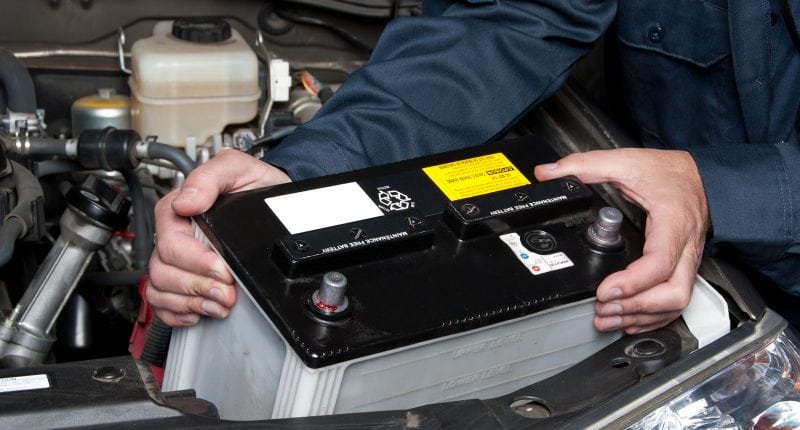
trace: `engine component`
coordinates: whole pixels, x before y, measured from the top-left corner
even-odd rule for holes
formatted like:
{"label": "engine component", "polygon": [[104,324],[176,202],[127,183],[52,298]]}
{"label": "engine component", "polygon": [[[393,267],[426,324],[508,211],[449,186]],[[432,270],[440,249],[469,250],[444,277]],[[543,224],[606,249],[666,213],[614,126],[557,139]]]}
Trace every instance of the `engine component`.
{"label": "engine component", "polygon": [[[3,221],[0,225],[0,267],[4,266],[10,259],[14,252],[16,240],[23,238],[37,240],[42,236],[44,227],[43,190],[33,173],[18,163],[11,161],[10,165],[13,171],[13,185],[16,190],[16,200],[12,209],[4,216]],[[4,205],[13,200],[10,196],[6,196]]]}
{"label": "engine component", "polygon": [[95,176],[89,175],[82,185],[73,187],[67,195],[68,207],[60,220],[61,234],[53,246],[21,299],[12,312],[0,326],[0,367],[21,367],[42,362],[47,355],[55,339],[52,334],[54,324],[64,305],[80,279],[95,251],[108,242],[114,230],[125,227],[128,222],[128,213],[131,203]]}
{"label": "engine component", "polygon": [[258,79],[258,62],[255,54],[240,34],[229,27],[230,37],[225,39],[225,32],[217,27],[228,25],[222,19],[210,18],[203,21],[195,20],[162,21],[155,25],[152,37],[139,40],[132,45],[132,74],[129,80],[131,92],[131,125],[141,136],[157,136],[160,142],[183,148],[190,137],[200,146],[212,136],[221,132],[226,125],[247,122],[256,116],[260,94]]}
{"label": "engine component", "polygon": [[136,146],[141,140],[138,134],[131,130],[118,130],[111,127],[106,128],[86,130],[79,135],[77,143],[77,158],[84,167],[91,169],[118,170],[127,170],[135,168],[139,161],[136,157]]}
{"label": "engine component", "polygon": [[15,135],[20,140],[26,140],[29,133],[37,135],[47,127],[44,121],[44,110],[37,109],[32,113],[8,111],[7,114],[1,115],[3,128],[9,133]]}
{"label": "engine component", "polygon": [[[4,220],[7,214],[9,213],[13,206],[15,201],[14,187],[15,183],[13,179],[13,169],[10,160],[8,160],[5,149],[1,143],[0,146],[0,220]],[[2,226],[2,222],[0,222],[0,227]]]}
{"label": "engine component", "polygon": [[77,100],[72,104],[71,111],[72,135],[79,136],[82,131],[90,129],[103,129],[107,127],[113,127],[119,129],[130,129],[130,98],[124,95],[120,95],[112,88],[100,88],[97,94],[86,96]]}
{"label": "engine component", "polygon": [[[198,237],[205,237],[226,260],[240,283],[237,304],[225,320],[204,319],[195,327],[173,330],[164,383],[165,390],[194,389],[198,396],[216,403],[224,419],[249,419],[388,410],[439,401],[497,396],[543,379],[596,352],[622,335],[594,330],[594,289],[607,274],[622,269],[641,254],[642,238],[629,221],[620,226],[625,247],[612,252],[597,253],[585,242],[585,231],[593,213],[606,204],[575,177],[537,183],[518,168],[558,159],[544,141],[532,138],[487,145],[371,169],[223,196],[215,207],[195,219]],[[347,277],[347,311],[332,317],[316,305],[324,295],[323,305],[345,304],[331,293]],[[552,245],[539,253],[525,246],[523,235],[538,230],[553,238]],[[331,270],[342,274],[341,280],[330,282]]]}
{"label": "engine component", "polygon": [[4,111],[8,110],[13,112],[32,113],[36,111],[36,96],[33,81],[27,69],[23,63],[15,57],[13,53],[5,49],[0,49],[0,77],[8,99],[8,106],[3,106],[0,110]]}

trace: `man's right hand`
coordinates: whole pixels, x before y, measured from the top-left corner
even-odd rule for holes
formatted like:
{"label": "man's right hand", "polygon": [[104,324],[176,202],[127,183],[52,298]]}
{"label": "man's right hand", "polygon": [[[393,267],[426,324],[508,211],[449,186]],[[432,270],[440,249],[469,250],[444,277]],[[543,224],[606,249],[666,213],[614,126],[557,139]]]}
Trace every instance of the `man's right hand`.
{"label": "man's right hand", "polygon": [[162,321],[171,326],[189,326],[197,323],[201,315],[219,318],[227,316],[236,299],[232,276],[227,269],[223,260],[204,244],[194,238],[189,217],[200,214],[210,208],[220,194],[235,192],[288,182],[292,181],[282,170],[236,150],[224,150],[190,174],[181,188],[171,191],[157,203],[155,209],[155,227],[157,242],[149,263],[150,281],[146,291],[146,298]]}

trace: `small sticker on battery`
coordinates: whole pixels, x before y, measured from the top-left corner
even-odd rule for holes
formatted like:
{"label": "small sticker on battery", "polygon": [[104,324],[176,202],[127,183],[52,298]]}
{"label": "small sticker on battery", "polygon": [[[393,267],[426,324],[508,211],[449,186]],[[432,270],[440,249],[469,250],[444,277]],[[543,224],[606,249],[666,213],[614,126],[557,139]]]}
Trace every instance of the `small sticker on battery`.
{"label": "small sticker on battery", "polygon": [[50,388],[50,383],[46,374],[37,374],[35,375],[28,375],[12,377],[0,378],[0,393],[6,393],[31,390],[44,389]]}
{"label": "small sticker on battery", "polygon": [[513,251],[519,261],[534,275],[538,275],[574,266],[574,264],[565,253],[560,252],[544,255],[537,254],[522,245],[519,234],[517,233],[509,233],[498,237]]}
{"label": "small sticker on battery", "polygon": [[444,194],[453,201],[526,185],[531,183],[508,159],[503,153],[494,153],[486,155],[423,168],[423,170]]}

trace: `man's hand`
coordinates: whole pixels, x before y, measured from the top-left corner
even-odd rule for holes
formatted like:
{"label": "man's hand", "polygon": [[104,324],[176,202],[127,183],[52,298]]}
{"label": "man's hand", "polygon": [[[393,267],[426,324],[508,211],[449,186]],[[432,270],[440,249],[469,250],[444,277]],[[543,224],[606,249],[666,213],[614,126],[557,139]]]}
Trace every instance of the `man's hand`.
{"label": "man's hand", "polygon": [[620,190],[626,198],[640,206],[646,213],[646,226],[643,256],[629,265],[626,269],[612,274],[602,281],[597,290],[595,326],[601,331],[623,328],[629,334],[657,329],[677,318],[690,301],[695,275],[702,255],[709,218],[707,202],[702,182],[695,162],[687,152],[681,151],[631,148],[574,153],[555,163],[537,166],[534,173],[539,180],[546,180],[573,174],[587,184],[610,183]]}
{"label": "man's hand", "polygon": [[160,319],[170,326],[187,326],[197,323],[201,315],[221,318],[226,317],[236,298],[232,275],[228,271],[222,259],[205,245],[194,238],[188,216],[199,214],[209,209],[220,194],[240,191],[292,181],[283,171],[239,151],[225,150],[192,172],[182,187],[169,193],[158,202],[155,209],[157,242],[149,264],[150,282],[146,291],[147,299]]}

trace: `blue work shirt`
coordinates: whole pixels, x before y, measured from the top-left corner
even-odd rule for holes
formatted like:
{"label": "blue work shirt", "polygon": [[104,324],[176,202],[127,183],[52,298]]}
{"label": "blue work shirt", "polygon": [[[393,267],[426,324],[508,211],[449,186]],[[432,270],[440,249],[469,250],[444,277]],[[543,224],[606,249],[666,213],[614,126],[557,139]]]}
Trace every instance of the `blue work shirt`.
{"label": "blue work shirt", "polygon": [[[579,59],[614,25],[619,51],[622,94],[645,147],[689,150],[698,165],[706,191],[713,230],[710,247],[732,249],[747,263],[788,291],[800,294],[800,146],[797,139],[800,116],[800,54],[793,46],[777,0],[575,0],[567,2],[560,0],[425,0],[423,16],[396,19],[388,25],[367,66],[354,73],[311,121],[298,129],[264,159],[284,169],[295,180],[370,166],[483,143],[500,135],[563,84]],[[799,1],[791,0],[795,11],[800,10]]]}

